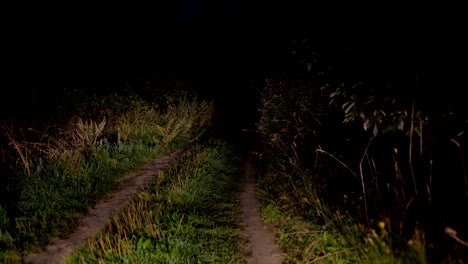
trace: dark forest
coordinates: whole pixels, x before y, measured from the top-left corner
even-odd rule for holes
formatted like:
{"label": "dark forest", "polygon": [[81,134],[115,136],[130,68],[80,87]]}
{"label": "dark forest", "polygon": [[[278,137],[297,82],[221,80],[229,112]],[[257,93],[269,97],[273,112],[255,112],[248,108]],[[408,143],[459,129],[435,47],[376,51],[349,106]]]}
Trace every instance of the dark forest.
{"label": "dark forest", "polygon": [[[39,141],[40,136],[23,132],[62,126],[77,116],[90,119],[104,116],[110,125],[112,111],[93,116],[91,101],[99,107],[118,98],[136,98],[160,105],[163,110],[171,105],[164,98],[176,99],[183,91],[214,103],[213,124],[204,137],[223,138],[258,154],[259,182],[266,194],[265,200],[319,225],[328,226],[336,211],[349,217],[362,234],[378,231],[379,223],[383,223],[390,238],[382,238],[393,254],[411,263],[465,263],[468,255],[468,204],[467,147],[468,109],[465,96],[468,58],[466,34],[467,20],[460,6],[442,5],[352,4],[314,3],[304,4],[238,1],[179,0],[168,6],[141,7],[113,6],[42,6],[5,9],[7,19],[2,34],[2,86],[0,98],[0,122],[4,131],[0,143],[2,152],[0,209],[4,208],[10,224],[0,224],[0,236],[6,232],[21,237],[13,222],[28,211],[18,205],[25,182],[16,179],[25,171],[17,168],[22,156],[13,142]],[[15,247],[2,237],[0,247],[10,250]],[[29,246],[18,246],[14,252],[27,252]],[[113,145],[112,138],[117,136],[109,134],[106,138]],[[127,103],[114,103],[123,110]],[[255,131],[247,135],[240,130]],[[45,241],[31,242],[37,246]]]}

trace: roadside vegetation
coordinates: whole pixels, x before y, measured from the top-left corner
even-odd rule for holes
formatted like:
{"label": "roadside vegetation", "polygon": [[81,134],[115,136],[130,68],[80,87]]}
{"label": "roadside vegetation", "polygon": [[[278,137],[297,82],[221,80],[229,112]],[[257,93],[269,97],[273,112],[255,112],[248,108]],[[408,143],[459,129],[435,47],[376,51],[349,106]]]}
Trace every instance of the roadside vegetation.
{"label": "roadside vegetation", "polygon": [[150,161],[196,141],[210,125],[213,107],[211,102],[198,100],[181,82],[173,81],[171,89],[157,89],[148,85],[146,89],[161,93],[145,95],[130,85],[113,93],[99,94],[91,89],[64,89],[63,93],[58,95],[54,107],[39,120],[30,120],[24,123],[14,122],[2,125],[2,152],[4,159],[10,160],[11,168],[6,175],[1,175],[0,226],[0,263],[20,261],[22,255],[28,252],[38,252],[52,237],[62,237],[72,231],[83,214],[107,193],[118,186],[116,179]]}
{"label": "roadside vegetation", "polygon": [[[447,95],[438,102],[431,93],[421,93],[421,72],[405,69],[387,74],[384,67],[379,68],[376,63],[391,63],[382,59],[369,62],[348,61],[349,65],[343,64],[330,65],[325,54],[314,53],[304,40],[302,47],[298,44],[294,52],[300,59],[294,76],[282,78],[280,73],[272,73],[258,89],[261,99],[259,107],[260,117],[257,128],[262,137],[263,149],[258,153],[261,166],[259,181],[263,219],[277,226],[278,243],[284,251],[286,263],[464,263],[468,256],[467,219],[464,212],[468,211],[468,183],[465,164],[467,118],[463,103],[454,95]],[[360,70],[364,65],[373,69]]]}
{"label": "roadside vegetation", "polygon": [[0,262],[19,262],[25,254],[40,251],[53,237],[63,237],[73,230],[84,213],[118,185],[118,178],[156,158],[192,143],[193,148],[176,164],[160,175],[123,210],[117,214],[107,228],[89,240],[69,259],[70,263],[242,263],[244,259],[238,225],[239,209],[237,197],[242,180],[240,176],[240,147],[213,140],[216,136],[246,144],[257,163],[262,220],[274,225],[285,263],[465,263],[468,258],[468,207],[467,144],[468,114],[464,98],[448,88],[458,86],[435,73],[438,67],[420,62],[406,63],[407,54],[394,49],[393,53],[345,50],[315,51],[310,40],[295,43],[293,53],[297,62],[285,62],[287,69],[275,66],[263,73],[266,79],[251,82],[257,89],[259,99],[256,129],[242,127],[245,133],[258,133],[252,136],[240,133],[242,121],[255,119],[256,115],[247,110],[254,97],[218,97],[217,127],[212,126],[213,103],[198,99],[189,82],[172,79],[135,80],[119,86],[99,89],[78,87],[70,87],[55,93],[39,113],[33,113],[26,122],[12,121],[1,124],[0,147],[3,160],[0,177]]}
{"label": "roadside vegetation", "polygon": [[111,224],[94,238],[88,240],[82,247],[67,263],[243,263],[242,239],[238,225],[240,213],[238,196],[242,185],[240,168],[241,164],[241,154],[237,148],[218,141],[212,141],[204,145],[196,145],[174,165],[162,173],[123,210],[113,218]]}

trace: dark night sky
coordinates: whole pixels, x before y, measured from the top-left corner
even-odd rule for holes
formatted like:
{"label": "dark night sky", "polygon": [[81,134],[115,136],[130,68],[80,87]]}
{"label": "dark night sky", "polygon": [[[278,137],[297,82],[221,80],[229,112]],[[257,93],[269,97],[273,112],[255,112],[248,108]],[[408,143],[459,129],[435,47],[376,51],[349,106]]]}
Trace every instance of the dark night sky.
{"label": "dark night sky", "polygon": [[313,4],[275,4],[270,1],[260,1],[232,0],[176,0],[174,6],[161,6],[132,8],[124,6],[90,7],[63,7],[61,11],[48,7],[19,12],[6,25],[7,32],[4,39],[17,56],[29,64],[44,66],[46,61],[73,67],[80,63],[95,64],[93,68],[99,68],[101,63],[120,67],[128,61],[143,63],[146,57],[153,59],[158,64],[174,64],[183,63],[199,57],[211,59],[238,54],[251,59],[272,51],[291,40],[299,38],[305,33],[312,35],[317,43],[330,47],[363,45],[390,48],[394,46],[409,46],[419,42],[445,42],[444,38],[455,38],[462,35],[463,17],[457,14],[457,7],[394,6],[388,5],[373,6],[368,4],[360,6],[353,5]]}
{"label": "dark night sky", "polygon": [[[389,58],[395,54],[405,59],[414,59],[442,65],[441,69],[461,74],[464,68],[452,69],[458,58],[465,58],[464,37],[466,17],[458,14],[461,9],[455,6],[397,6],[387,5],[373,6],[368,4],[360,6],[316,3],[312,4],[275,4],[270,1],[222,0],[176,0],[173,5],[144,7],[112,6],[92,7],[64,6],[59,9],[45,6],[24,8],[9,12],[2,39],[8,48],[3,48],[2,61],[6,69],[3,87],[17,95],[20,87],[31,78],[41,78],[57,84],[79,79],[108,79],[123,78],[139,72],[163,69],[170,70],[182,70],[200,78],[219,77],[220,81],[246,77],[257,72],[260,64],[283,63],[289,55],[290,42],[310,35],[315,46],[332,55],[345,48],[357,50],[364,60],[385,54]],[[9,98],[4,94],[2,99]]]}

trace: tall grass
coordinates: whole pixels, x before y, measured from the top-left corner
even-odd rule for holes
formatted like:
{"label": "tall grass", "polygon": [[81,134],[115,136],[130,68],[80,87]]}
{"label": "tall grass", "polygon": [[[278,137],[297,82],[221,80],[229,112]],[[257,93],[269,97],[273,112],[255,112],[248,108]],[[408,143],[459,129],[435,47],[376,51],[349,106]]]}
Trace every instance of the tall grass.
{"label": "tall grass", "polygon": [[[261,157],[263,171],[260,177],[265,220],[272,219],[279,228],[279,240],[291,263],[337,262],[366,263],[426,263],[432,261],[461,261],[466,254],[462,232],[451,232],[450,221],[461,230],[465,230],[460,221],[445,215],[446,223],[440,223],[431,213],[446,211],[434,206],[434,199],[445,200],[434,194],[434,167],[438,168],[439,184],[443,170],[454,170],[443,166],[441,155],[453,155],[456,159],[463,160],[463,156],[454,152],[441,154],[427,142],[422,129],[427,129],[427,121],[414,109],[408,111],[407,119],[389,117],[389,122],[397,121],[398,129],[382,135],[381,130],[365,132],[358,120],[351,121],[352,104],[348,103],[337,109],[330,101],[330,95],[314,81],[275,80],[269,79],[261,90],[262,98],[259,109],[262,116],[257,127],[263,137],[264,147]],[[453,189],[456,204],[460,205],[459,210],[466,208],[461,185],[458,190]],[[454,138],[452,143],[463,154],[461,145]],[[460,175],[454,175],[455,179],[447,179],[447,185],[452,185]],[[454,162],[454,166],[465,167],[464,163]],[[462,219],[462,213],[450,213]],[[408,127],[407,136],[400,131]],[[378,122],[378,110],[373,122]],[[332,95],[332,100],[338,100],[338,96]],[[450,234],[458,236],[448,240]],[[383,119],[378,127],[385,124]]]}
{"label": "tall grass", "polygon": [[[126,173],[157,157],[165,154],[194,140],[203,133],[210,123],[212,111],[212,103],[198,100],[194,98],[184,98],[179,101],[174,101],[164,112],[157,106],[140,102],[124,111],[115,111],[116,115],[98,115],[93,118],[83,118],[78,115],[72,117],[60,127],[54,127],[53,132],[47,130],[40,132],[31,128],[24,133],[20,133],[12,127],[3,126],[3,131],[9,141],[12,151],[9,155],[16,158],[16,175],[6,188],[14,189],[17,200],[14,205],[0,211],[1,222],[0,233],[2,238],[0,258],[5,261],[19,260],[21,253],[39,250],[50,238],[62,236],[73,229],[82,215],[109,191],[117,187],[116,179]],[[110,113],[106,109],[96,113]],[[32,142],[28,137],[38,140]]]}

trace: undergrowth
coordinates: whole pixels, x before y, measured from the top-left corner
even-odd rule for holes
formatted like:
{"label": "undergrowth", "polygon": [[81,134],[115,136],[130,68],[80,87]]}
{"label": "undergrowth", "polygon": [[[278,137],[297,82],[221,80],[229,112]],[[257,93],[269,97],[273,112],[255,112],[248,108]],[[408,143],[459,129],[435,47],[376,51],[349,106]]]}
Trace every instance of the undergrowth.
{"label": "undergrowth", "polygon": [[[116,179],[128,172],[136,169],[147,162],[197,140],[210,125],[213,108],[211,102],[201,101],[194,97],[183,97],[166,102],[165,108],[144,100],[135,94],[126,99],[117,94],[104,98],[92,95],[77,97],[84,100],[74,107],[68,105],[57,107],[58,112],[64,113],[60,118],[52,121],[24,127],[19,123],[2,126],[3,134],[9,144],[1,152],[13,161],[13,169],[9,175],[2,175],[1,187],[3,194],[0,203],[0,262],[19,261],[22,254],[38,251],[53,237],[63,237],[75,227],[79,218],[100,199],[107,193],[117,187]],[[106,100],[112,100],[112,103],[100,104]],[[72,92],[69,97],[76,99]]]}
{"label": "undergrowth", "polygon": [[178,162],[163,173],[159,174],[155,180],[142,192],[137,195],[131,204],[114,217],[108,228],[87,241],[84,245],[67,263],[242,263],[241,238],[238,226],[239,204],[237,197],[240,190],[240,154],[233,147],[224,143],[215,142],[205,147],[196,146]]}
{"label": "undergrowth", "polygon": [[[329,90],[330,82],[323,86],[323,79],[313,77],[312,80],[295,80],[267,79],[264,87],[260,87],[261,99],[259,110],[261,115],[257,128],[263,139],[263,150],[259,153],[262,166],[259,177],[259,187],[261,191],[262,213],[265,221],[274,223],[278,228],[278,242],[285,252],[285,259],[290,263],[430,263],[462,263],[467,254],[466,229],[464,212],[468,207],[466,177],[464,173],[462,134],[447,139],[439,137],[437,142],[430,142],[423,132],[428,130],[428,125],[421,112],[411,109],[400,111],[397,99],[383,103],[376,103],[379,98],[365,97],[370,104],[358,102],[353,89],[342,84],[335,90]],[[374,112],[364,107],[378,107]],[[449,172],[452,178],[444,177]]]}

